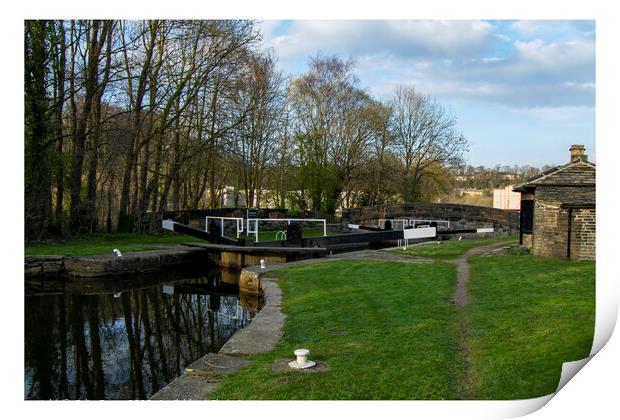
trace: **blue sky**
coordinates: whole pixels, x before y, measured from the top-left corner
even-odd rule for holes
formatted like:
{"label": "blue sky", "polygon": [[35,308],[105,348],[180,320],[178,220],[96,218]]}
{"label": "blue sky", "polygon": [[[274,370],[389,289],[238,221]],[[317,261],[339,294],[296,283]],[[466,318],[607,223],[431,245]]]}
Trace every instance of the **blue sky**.
{"label": "blue sky", "polygon": [[260,21],[264,46],[273,50],[284,73],[292,76],[306,72],[309,57],[318,54],[335,54],[355,62],[355,72],[362,87],[378,98],[387,98],[398,84],[413,85],[418,90],[435,98],[457,118],[459,130],[470,140],[471,146],[466,158],[471,165],[526,164],[537,166],[566,163],[570,144],[584,144],[591,160],[595,161],[595,21],[542,20],[532,21],[480,21],[300,20],[290,21]]}

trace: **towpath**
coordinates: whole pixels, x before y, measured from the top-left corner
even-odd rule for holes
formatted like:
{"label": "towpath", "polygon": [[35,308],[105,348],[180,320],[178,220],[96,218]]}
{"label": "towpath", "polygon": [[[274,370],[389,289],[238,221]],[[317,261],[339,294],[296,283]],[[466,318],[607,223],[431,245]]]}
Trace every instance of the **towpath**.
{"label": "towpath", "polygon": [[452,298],[452,301],[458,310],[460,333],[459,342],[462,353],[463,352],[466,364],[465,375],[465,381],[462,389],[463,399],[472,399],[471,391],[473,378],[472,371],[472,367],[471,350],[468,345],[469,327],[465,306],[470,303],[471,299],[467,289],[470,275],[469,258],[471,257],[501,250],[503,247],[512,242],[506,241],[472,248],[459,257],[448,262],[456,266],[457,274],[457,281],[455,291]]}

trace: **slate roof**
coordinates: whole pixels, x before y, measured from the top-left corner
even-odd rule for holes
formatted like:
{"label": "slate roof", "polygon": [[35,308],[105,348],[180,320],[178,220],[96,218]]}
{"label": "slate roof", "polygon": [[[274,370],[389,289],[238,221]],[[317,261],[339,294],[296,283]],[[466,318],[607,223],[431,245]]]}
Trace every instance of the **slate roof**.
{"label": "slate roof", "polygon": [[525,182],[514,187],[512,191],[519,192],[523,192],[534,189],[539,186],[590,186],[595,187],[595,176],[596,164],[584,160],[579,160],[549,169],[529,179]]}

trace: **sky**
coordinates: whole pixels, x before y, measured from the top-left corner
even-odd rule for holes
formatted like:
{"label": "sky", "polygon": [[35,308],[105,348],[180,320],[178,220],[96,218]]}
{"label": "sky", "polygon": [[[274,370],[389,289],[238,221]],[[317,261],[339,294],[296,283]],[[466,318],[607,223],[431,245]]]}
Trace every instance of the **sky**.
{"label": "sky", "polygon": [[360,87],[380,99],[387,99],[398,85],[412,85],[419,91],[436,99],[456,118],[458,130],[469,139],[471,146],[465,157],[469,164],[486,166],[526,164],[538,167],[548,164],[562,164],[569,160],[570,144],[584,144],[590,161],[595,161],[595,23],[591,20],[522,20],[518,21],[476,20],[427,21],[383,20],[266,20],[259,22],[263,36],[262,44],[273,51],[284,74],[294,76],[307,72],[309,58],[318,55],[334,55],[353,60]]}

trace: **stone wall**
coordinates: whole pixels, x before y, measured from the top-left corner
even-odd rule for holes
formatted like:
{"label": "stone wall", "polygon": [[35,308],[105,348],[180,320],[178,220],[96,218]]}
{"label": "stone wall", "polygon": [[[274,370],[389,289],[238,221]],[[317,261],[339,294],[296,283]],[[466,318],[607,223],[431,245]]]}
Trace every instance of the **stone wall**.
{"label": "stone wall", "polygon": [[537,198],[535,202],[533,231],[532,254],[538,256],[550,258],[566,258],[567,254],[568,214],[568,210],[560,208],[560,203],[546,202]]}
{"label": "stone wall", "polygon": [[532,238],[532,234],[523,233],[521,245],[526,247],[531,248],[532,246],[533,241]]}
{"label": "stone wall", "polygon": [[498,232],[511,233],[519,233],[519,212],[503,210],[488,207],[454,204],[430,203],[407,203],[405,204],[381,205],[350,209],[343,209],[342,214],[343,223],[351,223],[376,226],[379,219],[393,219],[404,218],[417,219],[450,220],[450,229],[466,229],[488,227],[494,227]]}
{"label": "stone wall", "polygon": [[532,250],[533,255],[551,258],[568,258],[568,248],[569,216],[572,217],[571,223],[570,254],[570,259],[595,259],[595,209],[588,209],[578,208],[571,210],[560,207],[566,203],[595,203],[595,189],[576,186],[538,186],[536,190],[536,197],[534,209],[534,216]]}
{"label": "stone wall", "polygon": [[287,262],[287,258],[286,255],[259,255],[245,254],[242,252],[237,252],[233,251],[229,252],[223,251],[219,251],[216,260],[218,266],[228,268],[239,270],[247,266],[260,265],[260,260],[264,259],[266,264],[278,264]]}
{"label": "stone wall", "polygon": [[155,273],[163,270],[189,266],[193,264],[205,264],[209,259],[209,252],[199,247],[188,247],[180,245],[160,250],[133,252],[128,252],[119,257],[112,253],[90,256],[25,256],[25,277],[50,276],[95,277],[109,277]]}
{"label": "stone wall", "polygon": [[571,259],[586,260],[595,260],[595,252],[596,224],[595,220],[596,216],[596,209],[575,209],[572,210],[571,243]]}

